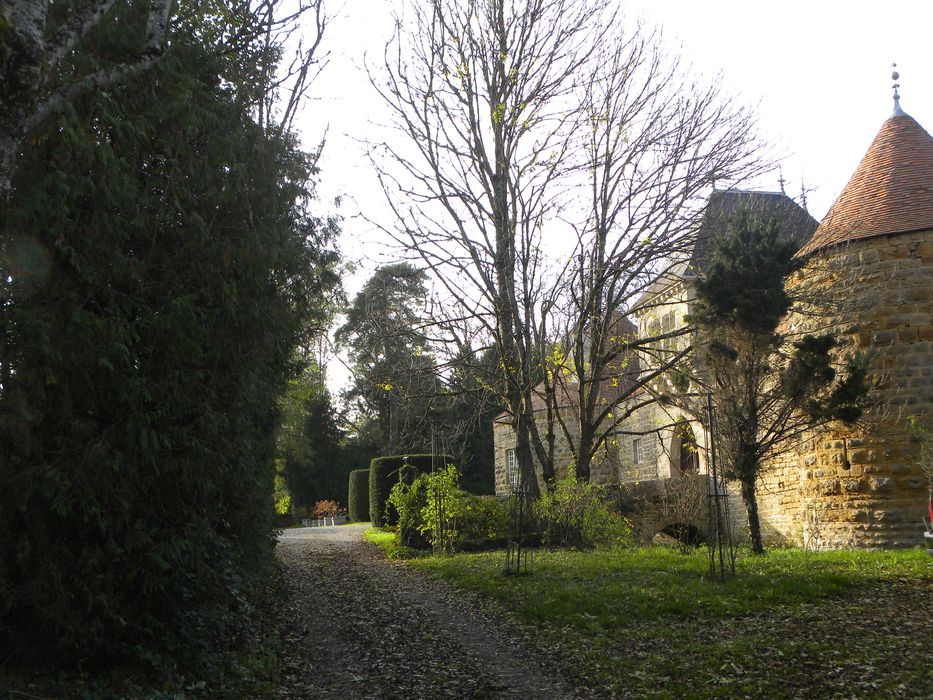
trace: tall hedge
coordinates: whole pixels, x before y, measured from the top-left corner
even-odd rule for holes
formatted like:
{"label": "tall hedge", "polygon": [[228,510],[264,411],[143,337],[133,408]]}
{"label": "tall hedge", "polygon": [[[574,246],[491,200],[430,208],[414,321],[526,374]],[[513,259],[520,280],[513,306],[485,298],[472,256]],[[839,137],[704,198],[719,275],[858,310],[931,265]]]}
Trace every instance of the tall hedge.
{"label": "tall hedge", "polygon": [[369,521],[369,478],[370,470],[366,469],[352,470],[349,475],[348,501],[348,514],[350,522]]}
{"label": "tall hedge", "polygon": [[[252,120],[247,100],[218,77],[226,68],[220,55],[179,34],[167,56],[152,71],[65,109],[28,142],[9,205],[0,218],[0,238],[34,265],[2,266],[4,302],[0,311],[0,601],[0,659],[11,649],[58,660],[138,658],[170,667],[166,655],[200,666],[201,657],[236,639],[248,639],[249,597],[273,559],[271,500],[278,396],[293,368],[293,348],[301,342],[316,298],[316,236],[301,203],[311,162],[287,139],[272,135]],[[98,41],[118,45],[129,32],[122,24],[104,22]]]}
{"label": "tall hedge", "polygon": [[[393,486],[400,478],[413,479],[416,473],[431,471],[432,467],[439,468],[453,461],[449,455],[417,454],[419,455],[399,455],[374,458],[371,462],[369,472],[369,515],[374,526],[381,527],[396,525],[399,515],[391,508],[387,511],[388,496]],[[402,470],[403,465],[406,465],[412,469]]]}

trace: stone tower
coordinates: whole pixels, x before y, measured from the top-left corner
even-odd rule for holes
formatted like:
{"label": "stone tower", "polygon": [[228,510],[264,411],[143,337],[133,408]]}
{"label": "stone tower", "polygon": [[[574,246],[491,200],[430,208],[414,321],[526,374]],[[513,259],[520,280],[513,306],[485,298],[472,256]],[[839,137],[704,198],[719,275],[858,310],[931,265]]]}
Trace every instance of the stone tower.
{"label": "stone tower", "polygon": [[[900,547],[921,544],[927,484],[916,462],[916,444],[911,442],[907,420],[911,416],[933,419],[933,139],[915,120],[901,110],[896,92],[894,113],[884,123],[849,182],[800,254],[810,256],[811,266],[793,284],[817,283],[830,299],[842,300],[825,318],[823,326],[834,329],[854,348],[870,353],[870,376],[876,384],[879,407],[869,412],[863,427],[845,432],[823,431],[814,435],[797,451],[772,466],[759,483],[763,524],[777,533],[815,547]],[[790,319],[790,327],[805,331],[812,322],[801,316]]]}

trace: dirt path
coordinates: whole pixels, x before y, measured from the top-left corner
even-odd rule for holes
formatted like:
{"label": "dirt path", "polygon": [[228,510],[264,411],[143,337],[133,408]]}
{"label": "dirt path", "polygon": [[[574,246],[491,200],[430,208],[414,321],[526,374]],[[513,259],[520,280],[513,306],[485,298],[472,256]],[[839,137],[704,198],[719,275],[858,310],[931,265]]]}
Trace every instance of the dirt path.
{"label": "dirt path", "polygon": [[344,526],[335,528],[307,528],[284,531],[277,548],[287,592],[278,609],[284,636],[280,697],[287,698],[533,698],[575,698],[568,684],[541,667],[526,643],[498,611],[482,606],[438,581],[429,581],[402,565],[386,562],[376,548],[362,541],[363,526]]}

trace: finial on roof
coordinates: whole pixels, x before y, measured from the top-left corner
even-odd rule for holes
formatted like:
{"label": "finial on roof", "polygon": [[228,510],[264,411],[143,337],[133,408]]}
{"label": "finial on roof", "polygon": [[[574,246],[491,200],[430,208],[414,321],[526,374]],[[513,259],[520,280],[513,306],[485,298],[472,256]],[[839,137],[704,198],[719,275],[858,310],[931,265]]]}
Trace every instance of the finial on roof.
{"label": "finial on roof", "polygon": [[892,63],[892,72],[891,77],[894,82],[892,87],[894,91],[893,97],[894,99],[894,110],[892,116],[905,116],[905,114],[901,108],[899,102],[899,94],[898,90],[900,86],[898,82],[897,82],[900,76],[898,71],[896,69],[896,63]]}
{"label": "finial on roof", "polygon": [[801,188],[800,201],[802,206],[804,210],[808,210],[807,191],[804,185],[804,181],[801,175]]}
{"label": "finial on roof", "polygon": [[782,167],[779,165],[779,182],[781,194],[786,195],[785,188],[785,181],[783,177]]}

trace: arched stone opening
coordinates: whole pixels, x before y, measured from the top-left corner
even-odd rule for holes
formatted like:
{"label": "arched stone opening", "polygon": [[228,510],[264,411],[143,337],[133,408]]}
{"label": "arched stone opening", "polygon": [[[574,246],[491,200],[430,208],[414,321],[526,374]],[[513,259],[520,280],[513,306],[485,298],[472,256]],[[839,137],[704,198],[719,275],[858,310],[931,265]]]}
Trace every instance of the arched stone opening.
{"label": "arched stone opening", "polygon": [[699,474],[699,447],[693,429],[687,421],[680,420],[674,428],[674,435],[671,453],[673,465],[677,474],[682,476]]}
{"label": "arched stone opening", "polygon": [[662,528],[658,534],[673,538],[683,545],[698,547],[706,543],[706,535],[701,529],[694,525],[687,523],[671,523]]}

